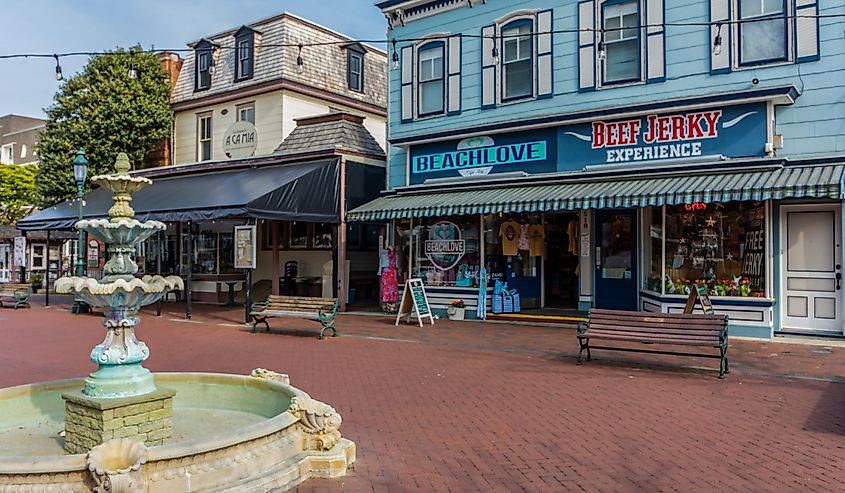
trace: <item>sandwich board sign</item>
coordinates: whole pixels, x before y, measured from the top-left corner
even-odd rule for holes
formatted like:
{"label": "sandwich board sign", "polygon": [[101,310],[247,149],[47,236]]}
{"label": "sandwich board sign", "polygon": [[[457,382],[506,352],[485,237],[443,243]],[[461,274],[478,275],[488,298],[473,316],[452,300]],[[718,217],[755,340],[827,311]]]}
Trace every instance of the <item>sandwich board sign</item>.
{"label": "sandwich board sign", "polygon": [[398,312],[395,324],[397,327],[402,316],[407,315],[409,324],[412,315],[416,314],[420,327],[423,327],[423,318],[428,318],[433,326],[434,319],[425,291],[424,285],[422,279],[418,278],[412,278],[406,282]]}
{"label": "sandwich board sign", "polygon": [[690,293],[685,306],[684,313],[693,313],[696,301],[700,303],[703,313],[707,315],[714,315],[715,313],[713,306],[708,294],[706,285],[696,283]]}

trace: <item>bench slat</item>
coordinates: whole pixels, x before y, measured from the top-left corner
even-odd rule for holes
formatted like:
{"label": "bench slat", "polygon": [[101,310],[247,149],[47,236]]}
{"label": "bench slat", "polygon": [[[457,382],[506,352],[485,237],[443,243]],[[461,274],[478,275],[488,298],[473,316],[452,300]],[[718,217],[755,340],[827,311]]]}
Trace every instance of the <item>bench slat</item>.
{"label": "bench slat", "polygon": [[688,331],[683,329],[652,327],[635,327],[607,326],[603,324],[591,324],[589,328],[586,332],[586,335],[592,334],[597,331],[608,332],[625,332],[638,333],[645,337],[652,335],[674,335],[694,337],[708,337],[718,339],[724,332],[724,330],[708,331]]}
{"label": "bench slat", "polygon": [[638,317],[657,317],[669,319],[670,318],[690,321],[695,320],[707,321],[720,320],[727,317],[724,315],[713,315],[695,314],[673,313],[638,312],[618,310],[600,309],[592,309],[589,316],[602,316],[604,315],[612,317],[627,317],[631,316]]}
{"label": "bench slat", "polygon": [[702,346],[711,347],[719,347],[719,341],[676,340],[645,339],[637,335],[628,336],[621,333],[614,333],[612,334],[603,334],[599,336],[591,336],[591,339],[613,340],[628,341],[632,342],[649,343],[675,344],[680,345]]}
{"label": "bench slat", "polygon": [[635,337],[645,341],[652,342],[664,340],[691,341],[713,342],[718,345],[721,339],[717,336],[702,336],[679,334],[644,334],[640,332],[622,331],[603,331],[599,329],[593,330],[583,336],[585,338],[603,338],[613,336],[618,334],[628,337]]}
{"label": "bench slat", "polygon": [[621,316],[597,315],[590,314],[590,320],[615,321],[619,323],[656,324],[667,324],[701,326],[718,326],[726,324],[727,318],[723,316],[714,318],[709,320],[703,320],[698,318],[687,320],[675,317],[667,318],[657,314],[642,316]]}
{"label": "bench slat", "polygon": [[613,323],[607,323],[607,321],[594,321],[590,320],[589,328],[601,327],[610,330],[634,330],[646,332],[661,332],[659,331],[686,333],[699,334],[716,334],[724,332],[725,327],[716,326],[714,327],[689,327],[678,324],[662,324],[646,325],[620,324],[613,321]]}

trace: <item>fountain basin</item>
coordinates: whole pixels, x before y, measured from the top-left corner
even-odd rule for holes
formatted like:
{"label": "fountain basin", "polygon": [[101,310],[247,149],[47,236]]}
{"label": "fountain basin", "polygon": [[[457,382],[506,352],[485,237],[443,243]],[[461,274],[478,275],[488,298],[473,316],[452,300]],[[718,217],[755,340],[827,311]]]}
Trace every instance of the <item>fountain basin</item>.
{"label": "fountain basin", "polygon": [[[289,385],[278,375],[268,371],[278,379],[211,373],[159,373],[155,375],[156,383],[176,391],[173,401],[173,438],[169,443],[148,448],[146,462],[139,471],[145,481],[145,492],[227,492],[284,491],[311,477],[340,477],[355,460],[355,444],[339,435],[340,417],[330,407],[312,399],[304,392]],[[81,388],[83,380],[75,379],[20,386],[0,390],[0,492],[94,492],[94,479],[86,464],[88,454],[63,455],[63,440],[58,434],[64,427],[64,403],[60,394]]]}

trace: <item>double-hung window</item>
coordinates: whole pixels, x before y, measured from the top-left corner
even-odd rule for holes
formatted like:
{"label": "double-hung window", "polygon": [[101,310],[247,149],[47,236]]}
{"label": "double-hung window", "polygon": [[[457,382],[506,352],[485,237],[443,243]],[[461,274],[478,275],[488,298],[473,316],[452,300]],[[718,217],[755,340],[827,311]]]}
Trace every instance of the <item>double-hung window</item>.
{"label": "double-hung window", "polygon": [[429,43],[421,47],[418,51],[418,99],[419,103],[418,110],[418,116],[425,116],[444,113],[445,102],[444,51],[445,42],[438,41]]}
{"label": "double-hung window", "polygon": [[614,84],[641,80],[641,50],[639,31],[640,24],[639,17],[639,1],[629,1],[620,3],[606,2],[601,8],[602,30],[603,35],[600,50],[604,49],[604,60],[602,64],[603,84]]}
{"label": "double-hung window", "polygon": [[248,39],[241,39],[237,41],[237,79],[240,80],[250,77],[252,73],[251,41]]}
{"label": "double-hung window", "polygon": [[501,29],[502,47],[502,101],[533,96],[534,79],[533,74],[533,57],[532,20],[518,20],[506,25]]}
{"label": "double-hung window", "polygon": [[359,92],[363,92],[363,85],[364,55],[351,49],[348,50],[347,61],[348,88],[353,91]]}
{"label": "double-hung window", "polygon": [[248,103],[240,104],[236,106],[237,116],[237,121],[247,121],[255,125],[255,102],[250,102]]}
{"label": "double-hung window", "polygon": [[197,155],[198,161],[206,161],[212,159],[212,115],[209,113],[204,113],[197,116],[197,132],[198,140]]}
{"label": "double-hung window", "polygon": [[211,50],[203,50],[201,51],[197,51],[196,56],[196,68],[195,89],[200,90],[209,88],[211,83],[211,76],[212,54]]}
{"label": "double-hung window", "polygon": [[739,0],[739,9],[740,65],[751,65],[787,60],[787,26],[785,14],[786,10],[785,0]]}

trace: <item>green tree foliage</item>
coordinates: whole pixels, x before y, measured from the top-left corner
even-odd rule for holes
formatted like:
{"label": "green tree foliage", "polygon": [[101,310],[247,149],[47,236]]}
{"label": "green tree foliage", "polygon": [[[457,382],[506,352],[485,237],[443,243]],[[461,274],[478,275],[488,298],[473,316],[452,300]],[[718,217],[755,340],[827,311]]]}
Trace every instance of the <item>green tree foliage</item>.
{"label": "green tree foliage", "polygon": [[[48,121],[37,148],[40,162],[37,184],[42,206],[48,206],[71,197],[76,193],[71,164],[77,149],[84,148],[89,164],[89,176],[112,172],[115,159],[119,152],[126,152],[134,164],[142,162],[146,153],[155,148],[170,132],[173,115],[169,105],[170,87],[169,78],[155,54],[142,52],[138,45],[127,50],[120,48],[110,53],[92,57],[82,71],[66,80],[55,95],[53,104],[46,109]],[[137,75],[132,79],[128,71],[133,64]]]}
{"label": "green tree foliage", "polygon": [[36,202],[36,177],[37,169],[34,165],[21,166],[11,165],[0,165],[0,224],[13,224],[28,213]]}

